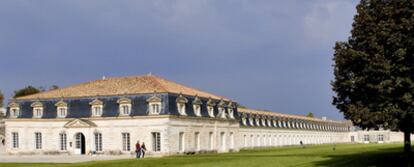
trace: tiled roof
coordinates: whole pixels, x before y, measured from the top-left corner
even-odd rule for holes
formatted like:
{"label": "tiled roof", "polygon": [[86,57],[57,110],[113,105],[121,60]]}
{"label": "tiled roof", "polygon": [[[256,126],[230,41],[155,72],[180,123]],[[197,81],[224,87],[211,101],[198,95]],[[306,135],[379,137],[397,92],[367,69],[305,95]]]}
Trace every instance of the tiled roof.
{"label": "tiled roof", "polygon": [[309,117],[300,115],[286,114],[275,112],[260,110],[251,109],[245,108],[238,108],[238,112],[240,113],[257,114],[259,115],[274,116],[286,118],[295,119],[299,119],[311,121],[324,122],[341,123],[346,123],[346,121],[340,121],[328,120],[324,120],[322,119]]}
{"label": "tiled roof", "polygon": [[181,93],[185,95],[189,95],[193,96],[197,95],[200,97],[219,99],[229,100],[229,99],[209,93],[174,82],[157,76],[151,75],[147,75],[143,76],[114,77],[108,77],[104,79],[87,82],[78,84],[64,88],[48,91],[26,96],[20,97],[16,100],[35,99],[45,99],[60,98],[87,97],[102,96],[125,95],[135,94],[150,93],[174,93],[178,94]]}

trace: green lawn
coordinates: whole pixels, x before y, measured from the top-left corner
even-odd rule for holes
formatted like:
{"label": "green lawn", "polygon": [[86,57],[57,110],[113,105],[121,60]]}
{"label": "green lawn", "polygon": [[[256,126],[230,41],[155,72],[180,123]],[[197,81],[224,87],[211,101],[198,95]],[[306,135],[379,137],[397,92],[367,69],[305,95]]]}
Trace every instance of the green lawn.
{"label": "green lawn", "polygon": [[372,166],[407,166],[403,164],[403,157],[401,152],[403,144],[342,144],[337,146],[334,151],[332,145],[308,146],[304,149],[297,147],[288,147],[267,149],[243,150],[238,153],[215,154],[184,156],[175,156],[160,158],[132,159],[124,160],[102,161],[82,163],[72,164],[26,164],[0,163],[1,167],[29,166],[32,167],[60,166],[71,167],[114,167],[118,166],[123,167],[159,167],[192,167],[196,166],[203,167],[226,167],[230,166],[239,167],[257,167],[310,166],[328,166],[343,167]]}

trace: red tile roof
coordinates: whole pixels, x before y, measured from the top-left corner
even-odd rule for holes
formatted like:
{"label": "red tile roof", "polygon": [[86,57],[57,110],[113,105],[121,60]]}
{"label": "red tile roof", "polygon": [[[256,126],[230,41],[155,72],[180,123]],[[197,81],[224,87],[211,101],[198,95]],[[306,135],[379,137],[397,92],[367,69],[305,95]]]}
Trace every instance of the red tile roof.
{"label": "red tile roof", "polygon": [[149,75],[143,76],[114,77],[108,77],[104,79],[87,82],[74,85],[64,88],[48,91],[26,96],[20,97],[16,100],[33,99],[44,99],[59,98],[63,97],[67,98],[80,97],[108,96],[119,95],[128,95],[148,93],[174,93],[178,94],[181,93],[185,95],[189,95],[193,96],[197,95],[200,97],[219,99],[229,100],[229,99],[206,92],[177,83],[157,76]]}

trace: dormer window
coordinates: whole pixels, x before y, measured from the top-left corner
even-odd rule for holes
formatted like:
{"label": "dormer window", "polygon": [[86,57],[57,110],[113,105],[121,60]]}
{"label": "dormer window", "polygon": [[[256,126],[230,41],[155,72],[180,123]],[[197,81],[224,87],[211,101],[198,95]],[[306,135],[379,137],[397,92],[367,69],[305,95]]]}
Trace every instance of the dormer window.
{"label": "dormer window", "polygon": [[197,97],[199,96],[196,96],[192,103],[193,105],[194,114],[199,117],[201,116],[201,109],[202,101]]}
{"label": "dormer window", "polygon": [[258,118],[255,119],[256,125],[257,126],[261,126],[260,123],[260,119]]}
{"label": "dormer window", "polygon": [[266,121],[266,119],[264,118],[261,119],[262,125],[263,126],[265,126],[263,127],[267,126]]}
{"label": "dormer window", "polygon": [[97,117],[98,117],[102,116],[103,112],[103,102],[100,100],[96,98],[97,99],[94,99],[91,103],[90,101],[92,116]]}
{"label": "dormer window", "polygon": [[249,124],[252,126],[254,126],[254,120],[251,116],[249,119]]}
{"label": "dormer window", "polygon": [[221,100],[218,105],[218,117],[224,119],[226,119],[225,108],[225,104],[223,100]]}
{"label": "dormer window", "polygon": [[43,115],[43,104],[39,101],[37,101],[33,103],[32,102],[31,106],[33,109],[33,118],[41,118]]}
{"label": "dormer window", "polygon": [[184,116],[187,115],[186,110],[186,106],[185,106],[188,101],[187,98],[185,98],[181,93],[178,98],[177,96],[176,102],[177,108],[179,114]]}
{"label": "dormer window", "polygon": [[247,120],[245,116],[242,116],[242,123],[245,127],[247,124]]}
{"label": "dormer window", "polygon": [[161,111],[161,109],[162,99],[154,94],[153,96],[148,99],[147,98],[148,106],[149,115],[159,115]]}
{"label": "dormer window", "polygon": [[20,108],[19,103],[15,102],[13,102],[8,105],[8,106],[10,110],[8,111],[10,111],[9,116],[11,118],[17,118],[19,116],[20,112]]}
{"label": "dormer window", "polygon": [[67,115],[67,103],[62,100],[60,100],[60,101],[55,104],[55,105],[57,108],[57,117],[61,118],[65,118]]}
{"label": "dormer window", "polygon": [[209,117],[213,118],[214,116],[215,118],[214,112],[214,108],[215,104],[213,100],[210,98],[207,102],[207,109]]}
{"label": "dormer window", "polygon": [[228,106],[228,110],[227,108],[228,113],[228,117],[231,119],[235,119],[234,116],[234,109],[232,109],[236,107],[235,106],[231,101],[227,106]]}
{"label": "dormer window", "polygon": [[119,111],[120,115],[127,116],[131,114],[131,109],[132,103],[131,99],[123,97],[124,98],[120,98],[117,102],[119,105]]}

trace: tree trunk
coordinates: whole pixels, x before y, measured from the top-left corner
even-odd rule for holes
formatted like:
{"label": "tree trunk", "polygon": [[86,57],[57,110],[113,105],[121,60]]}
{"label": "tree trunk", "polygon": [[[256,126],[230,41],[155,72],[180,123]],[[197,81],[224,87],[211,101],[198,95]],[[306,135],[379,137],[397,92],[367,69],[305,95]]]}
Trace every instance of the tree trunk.
{"label": "tree trunk", "polygon": [[411,132],[409,131],[404,131],[404,152],[408,154],[411,154]]}

